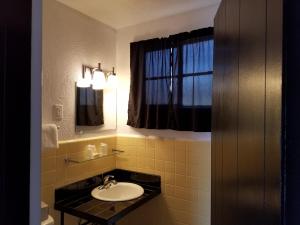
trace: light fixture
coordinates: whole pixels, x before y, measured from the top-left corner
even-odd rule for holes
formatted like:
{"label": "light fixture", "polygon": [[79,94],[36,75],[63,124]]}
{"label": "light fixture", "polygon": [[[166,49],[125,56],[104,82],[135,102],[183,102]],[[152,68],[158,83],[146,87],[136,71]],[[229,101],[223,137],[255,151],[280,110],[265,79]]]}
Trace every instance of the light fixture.
{"label": "light fixture", "polygon": [[96,68],[93,70],[93,74],[92,87],[94,90],[100,90],[105,88],[105,86],[106,80],[105,75],[101,68],[101,64],[99,62],[98,64],[98,68]]}
{"label": "light fixture", "polygon": [[114,66],[112,72],[109,72],[107,76],[107,87],[110,88],[115,88],[117,84],[117,78],[116,74],[114,70]]}
{"label": "light fixture", "polygon": [[90,87],[92,78],[91,69],[85,66],[83,66],[83,77],[80,78],[77,83],[77,87],[84,88]]}
{"label": "light fixture", "polygon": [[113,66],[113,70],[105,75],[105,74],[101,68],[101,64],[99,63],[98,62],[98,67],[94,68],[89,66],[83,65],[83,69],[82,72],[83,76],[76,82],[77,87],[83,88],[87,88],[91,87],[91,85],[94,90],[101,90],[107,88],[105,87],[111,88],[115,88],[116,86],[116,75]]}

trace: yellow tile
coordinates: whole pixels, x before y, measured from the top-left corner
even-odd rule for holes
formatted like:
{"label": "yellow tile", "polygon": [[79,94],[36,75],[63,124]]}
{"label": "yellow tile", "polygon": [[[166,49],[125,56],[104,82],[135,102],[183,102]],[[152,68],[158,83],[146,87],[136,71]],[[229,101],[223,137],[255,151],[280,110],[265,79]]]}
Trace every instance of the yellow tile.
{"label": "yellow tile", "polygon": [[147,148],[156,148],[156,139],[152,139],[148,138],[146,140],[146,144]]}
{"label": "yellow tile", "polygon": [[186,169],[186,164],[182,163],[177,163],[176,161],[175,166],[175,174],[181,175],[185,175],[187,174]]}
{"label": "yellow tile", "polygon": [[42,187],[50,185],[54,185],[55,184],[56,176],[56,171],[54,170],[55,171],[46,172],[41,174],[41,181]]}
{"label": "yellow tile", "polygon": [[155,149],[155,158],[161,160],[170,161],[174,161],[175,155],[174,149],[168,148],[157,148],[159,149]]}
{"label": "yellow tile", "polygon": [[191,201],[194,200],[196,201],[197,200],[198,192],[195,190],[191,188],[185,188],[177,186],[175,186],[175,196],[178,198]]}
{"label": "yellow tile", "polygon": [[45,186],[41,188],[41,201],[43,201],[47,204],[49,205],[47,206],[53,206],[54,202],[54,186],[52,185],[47,185],[49,186]]}
{"label": "yellow tile", "polygon": [[173,196],[174,198],[175,194],[175,186],[174,185],[170,185],[166,184],[165,187],[165,194],[168,196]]}
{"label": "yellow tile", "polygon": [[167,173],[166,171],[165,176],[165,183],[167,184],[174,185],[175,183],[175,177],[174,173]]}
{"label": "yellow tile", "polygon": [[[175,161],[179,163],[186,163],[186,149],[184,148],[175,148]],[[174,146],[177,146],[177,142],[176,145]]]}
{"label": "yellow tile", "polygon": [[157,140],[157,148],[162,149],[174,150],[174,141],[172,140]]}
{"label": "yellow tile", "polygon": [[165,172],[172,173],[176,172],[175,171],[175,163],[174,162],[166,161],[165,164]]}
{"label": "yellow tile", "polygon": [[200,163],[204,161],[210,160],[210,143],[208,142],[190,142],[188,146],[188,153],[187,151],[188,159],[188,163],[191,164],[196,164]]}
{"label": "yellow tile", "polygon": [[210,172],[211,168],[210,167],[210,163],[200,163],[198,164],[192,164],[187,166],[187,175],[196,178],[206,178],[210,177]]}
{"label": "yellow tile", "polygon": [[143,157],[137,157],[137,167],[140,168],[144,168],[145,166],[145,161]]}
{"label": "yellow tile", "polygon": [[145,158],[146,157],[145,154],[145,149],[140,148],[136,150],[136,156],[138,157]]}
{"label": "yellow tile", "polygon": [[94,160],[89,161],[87,167],[88,167],[88,171],[86,172],[93,172],[93,174],[95,174],[103,172],[104,169],[107,168],[115,167],[115,160],[114,156],[107,156],[109,157],[104,157]]}
{"label": "yellow tile", "polygon": [[183,141],[175,141],[175,150],[186,150],[187,142]]}
{"label": "yellow tile", "polygon": [[117,137],[116,141],[116,145],[118,146],[121,145],[125,145],[123,146],[129,145],[129,138],[127,137]]}
{"label": "yellow tile", "polygon": [[117,157],[117,164],[116,162],[117,168],[118,168],[131,170],[137,168],[137,157],[132,157],[128,158],[122,157]]}
{"label": "yellow tile", "polygon": [[52,156],[48,157],[42,157],[41,164],[41,170],[44,174],[44,172],[48,172],[56,169],[56,158],[55,156]]}
{"label": "yellow tile", "polygon": [[[103,172],[109,171],[116,167],[126,169],[160,175],[162,180],[162,193],[153,204],[149,203],[137,210],[140,210],[130,217],[125,217],[124,220],[120,221],[120,225],[139,225],[140,221],[146,219],[140,215],[149,215],[149,219],[147,219],[147,225],[190,225],[209,224],[210,206],[210,146],[209,142],[190,142],[152,139],[146,138],[118,137],[114,138],[101,138],[89,141],[83,141],[61,145],[59,149],[43,155],[52,157],[56,155],[56,185],[61,184],[69,184]],[[66,166],[63,160],[66,154],[84,154],[83,147],[87,144],[93,144],[97,145],[102,142],[107,143],[109,147],[113,146],[122,148],[126,153],[113,157],[102,158],[78,165],[72,164]],[[42,178],[43,182],[42,197],[50,202],[54,200],[54,184],[44,185],[53,181]],[[59,223],[59,215],[55,210],[51,209],[54,216]],[[49,160],[48,165],[44,164],[44,169],[48,169],[52,167]],[[75,222],[73,217],[68,218],[71,223]]]}
{"label": "yellow tile", "polygon": [[187,182],[187,177],[183,175],[177,175],[176,173],[175,178],[175,185],[181,187],[186,187],[188,185]]}
{"label": "yellow tile", "polygon": [[191,214],[186,212],[182,210],[180,210],[170,209],[169,212],[170,216],[172,219],[173,220],[177,222],[182,223],[191,224],[192,222]]}
{"label": "yellow tile", "polygon": [[211,180],[210,177],[206,179],[200,178],[202,179],[197,178],[189,177],[186,178],[187,182],[187,186],[190,187],[194,188],[195,189],[201,189],[203,191],[209,191],[210,189],[210,184]]}
{"label": "yellow tile", "polygon": [[55,156],[57,151],[59,150],[55,149],[51,149],[43,148],[42,151],[41,156],[44,157],[50,157]]}
{"label": "yellow tile", "polygon": [[162,160],[157,160],[156,158],[155,163],[155,170],[157,171],[164,172],[165,170],[165,162]]}
{"label": "yellow tile", "polygon": [[72,142],[74,143],[70,143],[66,144],[66,147],[67,153],[71,154],[85,151],[86,147],[89,144],[86,142]]}
{"label": "yellow tile", "polygon": [[56,159],[56,178],[55,185],[56,187],[63,186],[65,184],[66,176],[66,170],[68,165],[65,162],[65,156],[61,155],[63,156],[57,156]]}
{"label": "yellow tile", "polygon": [[174,209],[182,211],[191,211],[192,206],[193,206],[191,202],[189,201],[185,201],[187,200],[172,197],[168,196],[166,196],[165,199],[166,199],[167,207],[171,209]]}
{"label": "yellow tile", "polygon": [[146,168],[151,170],[155,170],[155,160],[153,159],[146,159]]}
{"label": "yellow tile", "polygon": [[116,145],[118,146],[121,145],[126,145],[124,146],[129,145],[145,147],[145,138],[143,137],[138,138],[134,137],[117,137]]}
{"label": "yellow tile", "polygon": [[78,176],[82,177],[83,174],[87,172],[88,172],[88,166],[89,166],[88,162],[83,162],[85,163],[73,164],[73,163],[68,165],[68,167],[66,169],[66,179],[73,179],[78,177]]}
{"label": "yellow tile", "polygon": [[119,146],[117,149],[125,152],[121,153],[122,157],[126,157],[133,156],[135,157],[139,155],[143,155],[144,148],[135,146],[127,145],[123,145],[125,146]]}
{"label": "yellow tile", "polygon": [[146,148],[144,153],[146,158],[149,158],[154,159],[155,157],[155,148]]}

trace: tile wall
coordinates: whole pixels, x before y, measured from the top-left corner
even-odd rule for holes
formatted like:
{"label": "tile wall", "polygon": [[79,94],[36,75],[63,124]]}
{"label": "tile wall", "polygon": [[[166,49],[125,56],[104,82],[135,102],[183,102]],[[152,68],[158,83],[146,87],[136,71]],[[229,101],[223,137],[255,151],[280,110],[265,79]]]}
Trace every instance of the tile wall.
{"label": "tile wall", "polygon": [[116,164],[117,168],[125,169],[160,175],[162,179],[162,192],[161,196],[138,209],[122,219],[119,223],[121,225],[140,225],[141,223],[145,225],[210,225],[210,203],[211,175],[210,171],[211,153],[210,141],[179,141],[158,139],[140,138],[117,137],[116,145],[118,149],[122,149],[126,153],[119,155],[116,159]]}
{"label": "tile wall", "polygon": [[[62,142],[58,150],[44,150],[42,154],[42,199],[53,207],[54,199],[54,189],[73,182],[107,171],[118,168],[160,175],[162,179],[162,195],[156,198],[131,213],[117,223],[121,225],[157,225],[210,225],[210,189],[211,185],[210,162],[210,141],[185,141],[169,140],[149,138],[122,137],[118,136],[91,140],[72,142]],[[79,164],[65,164],[64,159],[68,156],[76,156],[84,153],[84,146],[88,144],[98,144],[101,142],[107,143],[110,149],[115,148],[126,151],[116,157],[112,156],[91,161]],[[78,224],[77,218],[68,217],[67,225]],[[53,214],[58,224],[59,220],[58,213],[52,208],[50,213]]]}

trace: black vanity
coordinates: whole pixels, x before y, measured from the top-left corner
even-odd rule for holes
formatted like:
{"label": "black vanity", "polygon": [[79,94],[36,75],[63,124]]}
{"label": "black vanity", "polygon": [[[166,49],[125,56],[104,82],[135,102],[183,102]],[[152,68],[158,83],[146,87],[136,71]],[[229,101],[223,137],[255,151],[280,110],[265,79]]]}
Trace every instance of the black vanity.
{"label": "black vanity", "polygon": [[[137,208],[161,193],[161,180],[159,176],[141,173],[118,169],[80,181],[60,188],[55,190],[55,209],[61,212],[61,225],[64,225],[64,214],[66,213],[80,218],[86,221],[82,224],[96,223],[97,224],[108,225],[115,224],[120,219],[130,212]],[[113,175],[118,182],[129,182],[137,184],[144,188],[144,194],[138,198],[132,200],[116,202],[103,201],[96,199],[91,196],[91,191],[96,187],[103,184],[103,178],[107,175]]]}

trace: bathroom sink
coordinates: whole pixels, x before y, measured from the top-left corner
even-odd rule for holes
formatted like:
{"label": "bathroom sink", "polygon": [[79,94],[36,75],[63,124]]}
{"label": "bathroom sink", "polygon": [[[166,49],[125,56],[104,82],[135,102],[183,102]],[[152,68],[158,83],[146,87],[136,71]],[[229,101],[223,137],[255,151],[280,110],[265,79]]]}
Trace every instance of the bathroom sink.
{"label": "bathroom sink", "polygon": [[99,189],[99,187],[97,187],[92,190],[91,194],[94,198],[105,201],[125,201],[134,199],[139,197],[143,195],[144,191],[144,189],[139,185],[133,183],[123,182],[117,182],[119,183],[113,185],[107,189]]}

